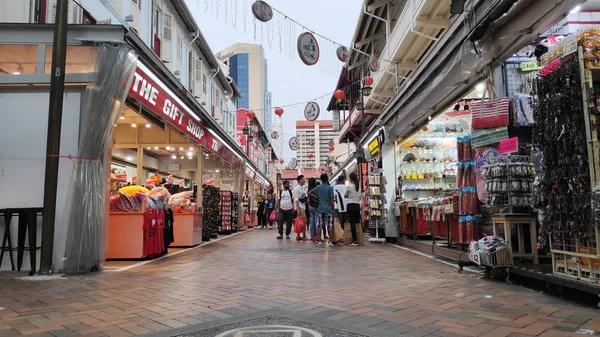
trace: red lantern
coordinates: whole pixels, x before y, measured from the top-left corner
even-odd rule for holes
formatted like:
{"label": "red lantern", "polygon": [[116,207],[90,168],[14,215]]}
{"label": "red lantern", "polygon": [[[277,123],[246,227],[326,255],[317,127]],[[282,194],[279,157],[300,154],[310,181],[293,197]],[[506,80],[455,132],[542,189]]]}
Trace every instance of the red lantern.
{"label": "red lantern", "polygon": [[372,86],[372,85],[374,82],[373,78],[370,76],[366,76],[363,80],[363,85],[366,86]]}
{"label": "red lantern", "polygon": [[247,112],[247,116],[249,119],[253,119],[255,117],[255,113],[253,111],[249,111]]}
{"label": "red lantern", "polygon": [[312,159],[313,158],[313,154],[311,153],[310,153],[307,155],[309,159]]}
{"label": "red lantern", "polygon": [[332,152],[333,152],[335,148],[333,147],[329,147],[329,151]]}
{"label": "red lantern", "polygon": [[279,162],[281,163],[279,164],[283,164],[284,162],[284,161],[282,158]]}
{"label": "red lantern", "polygon": [[275,109],[275,114],[280,117],[281,117],[284,112],[284,109],[279,107]]}
{"label": "red lantern", "polygon": [[340,103],[345,96],[345,92],[343,90],[339,90],[339,89],[334,92],[334,98],[336,98],[338,103]]}

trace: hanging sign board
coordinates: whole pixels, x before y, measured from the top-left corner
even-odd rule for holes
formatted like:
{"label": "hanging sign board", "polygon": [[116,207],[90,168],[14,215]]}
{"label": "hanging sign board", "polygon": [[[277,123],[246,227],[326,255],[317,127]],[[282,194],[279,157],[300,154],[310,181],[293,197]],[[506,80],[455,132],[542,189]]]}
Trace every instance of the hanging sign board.
{"label": "hanging sign board", "polygon": [[505,140],[501,140],[499,146],[499,152],[502,154],[517,152],[518,152],[518,140],[517,136],[512,138],[506,139]]}
{"label": "hanging sign board", "polygon": [[265,1],[260,0],[255,2],[252,5],[252,10],[253,14],[256,18],[257,19],[262,22],[267,22],[271,20],[273,16],[273,12],[271,6],[266,3]]}
{"label": "hanging sign board", "polygon": [[380,64],[379,60],[375,58],[371,58],[369,62],[369,67],[372,72],[376,72],[380,70]]}
{"label": "hanging sign board", "polygon": [[571,34],[564,39],[561,44],[561,45],[565,46],[562,53],[562,57],[564,57],[573,53],[577,52],[577,35],[579,34]]}
{"label": "hanging sign board", "polygon": [[245,171],[245,176],[250,179],[254,179],[255,175],[255,173],[253,169],[249,166],[246,166]]}
{"label": "hanging sign board", "polygon": [[380,148],[380,144],[379,137],[375,137],[369,144],[368,142],[368,149],[371,156],[373,156],[379,152]]}
{"label": "hanging sign board", "polygon": [[340,61],[343,62],[347,62],[349,58],[349,51],[347,47],[343,46],[339,46],[336,51],[337,56]]}
{"label": "hanging sign board", "polygon": [[334,110],[333,113],[333,131],[340,131],[340,111],[338,110]]}
{"label": "hanging sign board", "polygon": [[299,139],[296,137],[292,137],[289,141],[289,143],[290,149],[294,151],[298,150],[300,143]]}
{"label": "hanging sign board", "polygon": [[309,102],[306,106],[304,110],[304,114],[305,118],[309,121],[314,121],[318,118],[320,113],[320,109],[319,105],[315,102]]}
{"label": "hanging sign board", "polygon": [[313,34],[306,32],[301,34],[298,38],[297,44],[297,48],[300,58],[306,65],[311,66],[315,65],[319,61],[320,51],[319,46],[317,41]]}
{"label": "hanging sign board", "polygon": [[542,69],[542,67],[538,65],[539,64],[535,61],[531,62],[524,62],[520,63],[520,70],[524,72],[526,72],[538,70]]}
{"label": "hanging sign board", "polygon": [[368,185],[368,163],[365,161],[361,161],[360,163],[360,167],[361,185],[362,183],[361,190],[364,192],[366,189]]}

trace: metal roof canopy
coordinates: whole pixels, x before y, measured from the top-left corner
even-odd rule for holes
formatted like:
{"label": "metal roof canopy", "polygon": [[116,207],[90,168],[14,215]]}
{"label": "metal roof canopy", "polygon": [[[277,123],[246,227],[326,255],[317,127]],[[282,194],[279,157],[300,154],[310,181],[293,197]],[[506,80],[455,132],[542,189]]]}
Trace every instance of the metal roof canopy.
{"label": "metal roof canopy", "polygon": [[[456,20],[450,29],[452,38],[437,45],[424,62],[427,66],[417,70],[417,79],[398,93],[386,108],[376,123],[377,125],[386,124],[388,133],[388,142],[417,130],[427,119],[466,94],[471,87],[484,76],[484,70],[488,67],[508,58],[568,14],[567,13],[582,0],[565,0],[552,6],[542,1],[522,0],[516,3],[507,14],[500,13],[500,18],[484,29],[485,34],[481,38],[482,48],[489,56],[484,58],[471,72],[470,76],[464,78],[460,50],[463,44],[480,25],[482,20],[471,31],[465,26],[463,20]],[[513,1],[509,0],[481,0],[476,9],[476,17],[486,19],[489,13]],[[363,135],[363,141],[367,139],[369,135]]]}

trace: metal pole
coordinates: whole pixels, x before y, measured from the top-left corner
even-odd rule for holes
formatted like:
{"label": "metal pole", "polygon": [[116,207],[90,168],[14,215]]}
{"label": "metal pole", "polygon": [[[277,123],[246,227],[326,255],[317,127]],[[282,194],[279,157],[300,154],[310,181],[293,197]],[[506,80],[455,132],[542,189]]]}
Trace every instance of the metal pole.
{"label": "metal pole", "polygon": [[53,45],[50,91],[46,159],[44,187],[43,217],[42,226],[41,260],[39,274],[44,275],[50,274],[53,257],[53,246],[56,210],[57,188],[60,148],[60,142],[64,88],[67,39],[68,0],[58,0]]}

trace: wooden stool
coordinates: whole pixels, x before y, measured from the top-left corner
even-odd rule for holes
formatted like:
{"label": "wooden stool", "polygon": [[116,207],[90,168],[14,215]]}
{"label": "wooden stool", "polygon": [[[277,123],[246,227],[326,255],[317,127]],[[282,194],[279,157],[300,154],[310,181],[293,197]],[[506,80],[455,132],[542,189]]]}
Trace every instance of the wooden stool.
{"label": "wooden stool", "polygon": [[[512,237],[511,232],[511,227],[514,223],[517,229],[518,245],[518,252],[513,252],[513,257],[519,257],[532,258],[535,265],[539,264],[537,248],[537,241],[536,220],[536,216],[520,215],[497,215],[492,216],[493,230],[494,236],[498,236],[497,231],[498,226],[503,225],[505,235],[504,239],[510,243]],[[531,253],[525,253],[525,247],[524,226],[529,225]]]}

